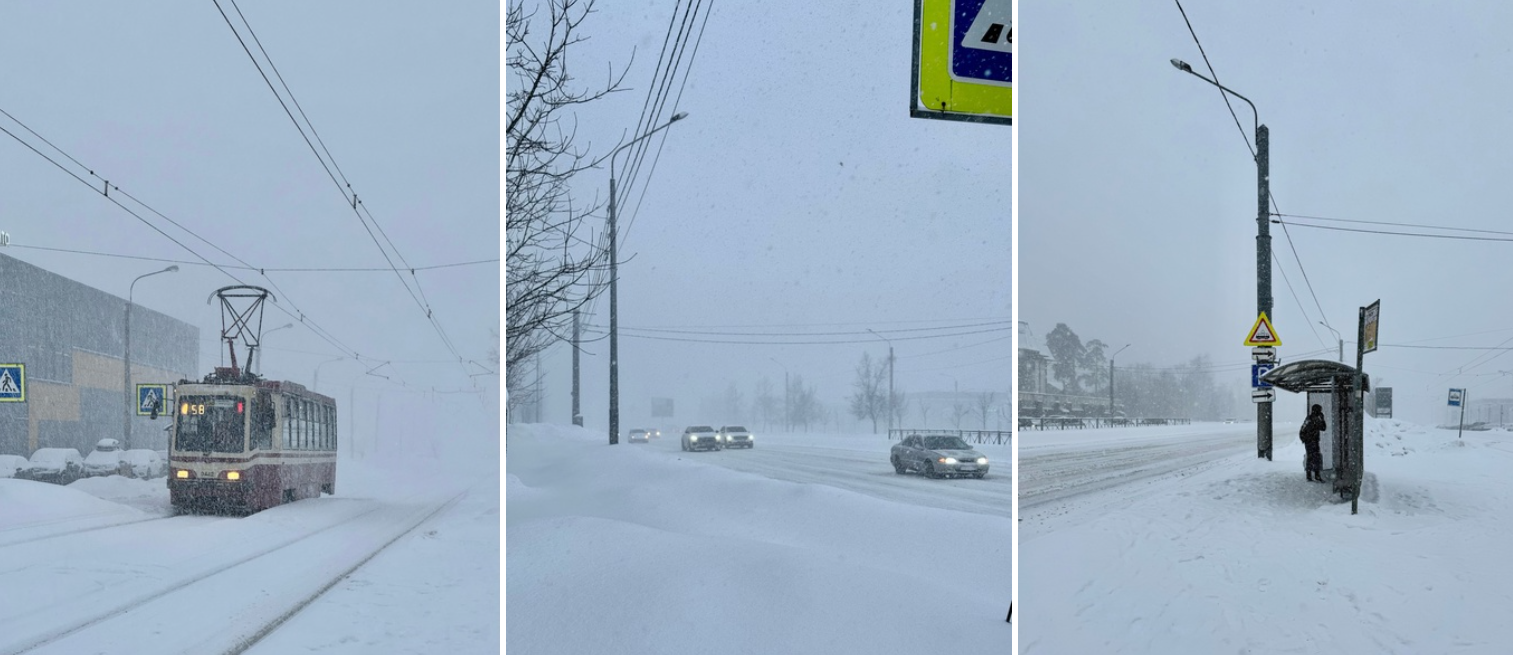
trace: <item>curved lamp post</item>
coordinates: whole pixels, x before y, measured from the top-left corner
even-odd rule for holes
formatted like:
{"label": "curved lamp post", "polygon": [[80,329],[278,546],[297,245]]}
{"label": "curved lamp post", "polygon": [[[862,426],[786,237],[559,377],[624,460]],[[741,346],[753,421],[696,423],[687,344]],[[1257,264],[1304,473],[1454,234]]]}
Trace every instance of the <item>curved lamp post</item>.
{"label": "curved lamp post", "polygon": [[686,112],[674,114],[668,122],[616,148],[610,155],[611,172],[610,181],[608,224],[609,240],[610,296],[610,368],[609,435],[609,445],[618,444],[619,419],[618,405],[617,290],[617,246],[615,157],[624,149],[668,127],[687,116]]}
{"label": "curved lamp post", "polygon": [[123,390],[126,398],[123,420],[123,429],[122,450],[130,450],[131,418],[136,409],[135,391],[131,384],[131,310],[133,302],[135,284],[144,278],[163,273],[175,273],[180,269],[176,264],[164,269],[141,275],[135,278],[129,287],[128,300],[125,310]]}

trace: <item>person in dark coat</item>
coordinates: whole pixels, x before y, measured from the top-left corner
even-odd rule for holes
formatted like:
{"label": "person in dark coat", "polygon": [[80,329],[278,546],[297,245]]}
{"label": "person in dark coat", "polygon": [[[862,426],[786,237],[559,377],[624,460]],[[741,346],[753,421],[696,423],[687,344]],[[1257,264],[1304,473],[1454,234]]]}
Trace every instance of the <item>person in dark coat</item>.
{"label": "person in dark coat", "polygon": [[1322,463],[1322,455],[1320,449],[1320,438],[1321,432],[1327,429],[1321,405],[1314,404],[1300,431],[1300,438],[1306,447],[1305,472],[1309,481],[1324,482],[1321,475]]}

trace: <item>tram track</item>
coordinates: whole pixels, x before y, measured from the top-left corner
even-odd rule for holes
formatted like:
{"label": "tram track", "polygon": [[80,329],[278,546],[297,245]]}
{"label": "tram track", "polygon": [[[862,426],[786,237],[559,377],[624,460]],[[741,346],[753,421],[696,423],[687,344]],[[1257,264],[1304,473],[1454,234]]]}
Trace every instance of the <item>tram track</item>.
{"label": "tram track", "polygon": [[[240,653],[247,650],[368,561],[464,496],[459,494],[444,501],[422,506],[372,506],[336,521],[175,578],[138,594],[110,588],[75,600],[74,604],[88,609],[81,612],[58,612],[56,607],[44,608],[0,623],[0,634],[6,635],[10,643],[0,644],[0,653],[141,652],[145,643],[149,652]],[[185,626],[185,611],[203,611],[209,607],[215,619]],[[259,584],[298,588],[298,593],[263,588],[259,593],[248,593]],[[67,620],[47,621],[58,613],[71,617]],[[164,645],[165,636],[174,645]]]}
{"label": "tram track", "polygon": [[[0,549],[83,533],[127,526],[154,521],[159,521],[174,518],[174,516],[154,516],[150,517],[56,532],[9,541],[0,541]],[[38,524],[16,526],[0,532],[1,535],[6,531],[27,528],[36,528]],[[55,524],[61,521],[38,522],[43,525]],[[87,517],[71,517],[77,519],[92,518],[92,515]]]}

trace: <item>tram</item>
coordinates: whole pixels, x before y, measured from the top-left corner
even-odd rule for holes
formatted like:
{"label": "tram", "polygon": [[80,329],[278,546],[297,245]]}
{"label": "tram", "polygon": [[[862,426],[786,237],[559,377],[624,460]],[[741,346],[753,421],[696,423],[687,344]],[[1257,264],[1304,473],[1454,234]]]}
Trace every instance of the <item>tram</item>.
{"label": "tram", "polygon": [[250,379],[224,367],[201,382],[182,381],[174,386],[174,427],[169,456],[171,470],[168,483],[172,505],[181,512],[197,509],[254,513],[283,503],[335,493],[337,445],[337,410],[333,399],[292,382]]}
{"label": "tram", "polygon": [[[235,343],[240,338],[247,347],[246,360],[250,363],[259,344],[262,303],[273,296],[261,287],[237,286],[221,288],[211,296],[223,300],[223,336],[231,355],[231,367],[219,367],[200,381],[181,380],[173,386],[172,405],[161,409],[172,416],[168,484],[171,502],[176,511],[257,512],[280,504],[335,493],[337,448],[337,408],[334,400],[294,382],[269,380],[237,366]],[[251,300],[251,307],[237,310],[232,302]],[[250,318],[256,309],[256,327]]]}

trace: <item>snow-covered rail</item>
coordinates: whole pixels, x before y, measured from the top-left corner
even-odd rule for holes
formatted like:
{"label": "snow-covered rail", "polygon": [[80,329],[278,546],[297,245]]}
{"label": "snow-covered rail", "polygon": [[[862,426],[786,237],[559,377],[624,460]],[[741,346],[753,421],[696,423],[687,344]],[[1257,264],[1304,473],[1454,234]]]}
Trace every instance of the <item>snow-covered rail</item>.
{"label": "snow-covered rail", "polygon": [[[237,653],[246,650],[358,567],[462,497],[422,504],[388,505],[362,502],[344,503],[321,524],[300,527],[277,538],[225,539],[190,546],[170,539],[177,535],[159,530],[141,532],[147,538],[171,538],[162,545],[165,551],[188,550],[180,563],[133,567],[113,584],[101,588],[98,577],[85,576],[77,582],[65,576],[53,597],[37,599],[28,611],[0,616],[0,653],[146,652]],[[35,544],[33,550],[15,549],[13,565],[27,566],[28,558],[40,568],[57,567],[56,557]],[[90,557],[108,557],[109,545]]]}
{"label": "snow-covered rail", "polygon": [[1229,430],[1211,434],[1179,434],[1168,437],[1144,438],[1130,442],[1098,441],[1075,447],[1038,448],[1021,446],[1019,471],[1020,481],[1019,508],[1025,510],[1189,469],[1202,470],[1227,457],[1244,452],[1254,447],[1254,435]]}

